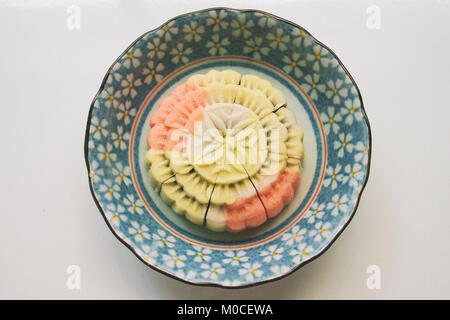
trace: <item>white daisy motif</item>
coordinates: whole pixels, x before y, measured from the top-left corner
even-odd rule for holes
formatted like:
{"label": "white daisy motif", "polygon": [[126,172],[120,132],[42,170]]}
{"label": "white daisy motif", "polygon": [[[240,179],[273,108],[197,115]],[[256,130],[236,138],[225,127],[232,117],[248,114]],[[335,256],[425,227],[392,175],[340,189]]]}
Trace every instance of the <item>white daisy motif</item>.
{"label": "white daisy motif", "polygon": [[289,255],[294,256],[292,260],[295,264],[308,260],[310,258],[310,254],[312,253],[314,249],[310,244],[308,247],[306,243],[300,243],[297,248],[290,251]]}
{"label": "white daisy motif", "polygon": [[146,76],[144,80],[145,84],[150,84],[153,80],[154,79],[157,83],[161,81],[164,77],[159,73],[164,69],[164,65],[161,63],[156,64],[156,67],[154,61],[149,61],[146,67],[144,67],[143,72],[142,74]]}
{"label": "white daisy motif", "polygon": [[161,29],[157,31],[157,35],[160,37],[165,39],[165,41],[170,41],[172,38],[172,36],[178,34],[178,29],[179,28],[175,27],[175,21],[171,21],[171,22],[163,26],[162,27]]}
{"label": "white daisy motif", "polygon": [[140,225],[138,222],[134,221],[131,222],[131,227],[128,228],[128,233],[133,236],[134,236],[134,240],[138,242],[142,242],[144,238],[145,239],[150,239],[151,237],[149,233],[147,232],[149,231],[148,227],[144,225]]}
{"label": "white daisy motif", "polygon": [[339,183],[343,182],[343,174],[339,172],[341,171],[342,167],[340,164],[336,164],[334,168],[330,166],[327,168],[326,173],[326,177],[323,181],[324,187],[326,187],[331,186],[332,190],[336,189]]}
{"label": "white daisy motif", "polygon": [[231,28],[236,29],[231,34],[235,37],[241,37],[241,33],[244,38],[248,38],[251,34],[250,30],[248,29],[254,27],[254,22],[251,20],[246,20],[246,15],[242,14],[239,14],[236,19],[231,22]]}
{"label": "white daisy motif", "polygon": [[136,114],[136,110],[135,108],[131,108],[131,102],[132,101],[128,100],[124,103],[122,103],[118,106],[117,119],[117,120],[121,120],[123,119],[125,125],[126,125],[130,124],[131,120],[131,117],[134,117]]}
{"label": "white daisy motif", "polygon": [[341,114],[344,115],[345,119],[345,123],[349,124],[350,125],[352,124],[354,120],[359,121],[361,121],[363,117],[361,110],[361,103],[360,99],[357,97],[352,100],[353,99],[349,99],[345,100],[344,104],[345,108],[341,108]]}
{"label": "white daisy motif", "polygon": [[305,76],[304,81],[305,81],[301,86],[305,91],[311,98],[311,99],[316,100],[318,99],[318,92],[323,93],[325,92],[326,88],[327,87],[323,84],[319,84],[320,75],[315,73],[312,76],[309,74]]}
{"label": "white daisy motif", "polygon": [[283,29],[279,28],[277,28],[275,32],[276,33],[268,33],[266,37],[270,42],[269,46],[274,49],[278,49],[281,51],[285,51],[287,48],[290,41],[290,36],[285,34],[283,34]]}
{"label": "white daisy motif", "polygon": [[303,74],[302,69],[301,71],[300,67],[304,67],[306,66],[306,62],[304,60],[300,60],[300,54],[295,52],[289,57],[290,56],[284,56],[282,61],[286,64],[283,68],[284,71],[289,74],[290,74],[292,71],[297,78],[302,76]]}
{"label": "white daisy motif", "polygon": [[271,15],[264,13],[260,13],[258,12],[254,14],[256,17],[260,17],[257,22],[259,26],[264,27],[268,26],[266,27],[270,28],[276,25],[276,20],[270,16]]}
{"label": "white daisy motif", "polygon": [[211,40],[206,43],[206,48],[210,48],[208,52],[209,54],[213,56],[217,54],[222,55],[226,54],[227,52],[226,45],[227,47],[230,43],[230,42],[227,37],[226,37],[221,40],[220,39],[218,34],[214,34],[211,38]]}
{"label": "white daisy motif", "polygon": [[315,219],[319,220],[322,219],[322,218],[324,214],[325,204],[319,204],[318,202],[314,202],[306,213],[304,217],[307,221],[309,223],[313,223],[317,220]]}
{"label": "white daisy motif", "polygon": [[105,99],[105,101],[104,103],[107,108],[110,108],[112,105],[115,109],[118,106],[119,102],[119,100],[118,100],[121,96],[121,92],[119,91],[115,91],[113,86],[111,86],[102,91],[100,95],[101,98]]}
{"label": "white daisy motif", "polygon": [[347,73],[346,71],[341,68],[343,72],[344,75],[345,73],[345,79],[344,81],[346,85],[350,85],[350,93],[353,95],[358,95],[358,92],[354,84],[354,83]]}
{"label": "white daisy motif", "polygon": [[95,160],[94,159],[90,165],[89,178],[90,178],[92,182],[96,183],[99,182],[104,173],[103,169],[99,168],[99,163]]}
{"label": "white daisy motif", "polygon": [[288,233],[287,231],[282,237],[282,241],[285,241],[287,245],[291,245],[295,242],[298,242],[302,240],[303,239],[306,232],[306,228],[300,229],[300,226],[296,225],[290,229]]}
{"label": "white daisy motif", "polygon": [[338,135],[338,140],[335,140],[333,144],[334,145],[334,149],[338,151],[337,156],[341,159],[346,151],[351,153],[353,151],[354,145],[350,142],[353,138],[351,134],[349,133],[348,132],[346,136],[344,133],[342,133]]}
{"label": "white daisy motif", "polygon": [[98,97],[94,102],[93,106],[96,110],[97,109],[100,107],[100,103]]}
{"label": "white daisy motif", "polygon": [[339,63],[339,61],[332,55],[330,55],[330,63],[329,65],[334,68],[336,68],[339,74],[345,76],[348,74],[346,72]]}
{"label": "white daisy motif", "polygon": [[108,70],[108,76],[106,82],[106,83],[110,84],[114,81],[119,81],[122,79],[122,75],[118,71],[120,68],[122,63],[118,62],[114,64],[112,68]]}
{"label": "white daisy motif", "polygon": [[142,245],[142,250],[137,249],[138,254],[141,256],[144,261],[151,264],[155,263],[155,260],[158,256],[159,255],[157,250],[147,245]]}
{"label": "white daisy motif", "polygon": [[278,275],[288,273],[286,272],[290,271],[289,267],[288,267],[285,265],[275,265],[271,267],[270,270],[273,274]]}
{"label": "white daisy motif", "polygon": [[126,142],[129,140],[130,136],[128,132],[127,133],[123,133],[123,128],[122,126],[118,126],[117,128],[117,132],[112,133],[111,136],[113,143],[114,147],[116,148],[120,148],[121,150],[125,150],[127,146]]}
{"label": "white daisy motif", "polygon": [[235,253],[235,251],[227,251],[223,254],[228,258],[223,259],[223,263],[227,264],[231,264],[232,266],[236,266],[241,264],[247,262],[249,258],[246,256],[246,252],[242,250],[239,251]]}
{"label": "white daisy motif", "polygon": [[223,10],[219,10],[221,11],[210,11],[209,14],[210,18],[206,19],[206,26],[210,27],[213,26],[212,29],[213,32],[218,32],[221,28],[225,30],[228,26],[228,22],[227,22],[223,20],[227,17],[227,13]]}
{"label": "white daisy motif", "polygon": [[261,263],[256,262],[252,264],[250,263],[246,263],[241,266],[244,267],[238,270],[239,275],[245,275],[246,280],[249,281],[253,281],[255,277],[260,277],[263,273],[263,271],[259,269],[261,267]]}
{"label": "white daisy motif", "polygon": [[343,88],[342,86],[344,82],[340,79],[335,80],[337,81],[330,80],[327,82],[328,88],[326,92],[326,94],[327,98],[331,99],[332,97],[334,105],[335,104],[339,104],[341,100],[341,98],[345,98],[348,96],[348,92],[347,88]]}
{"label": "white daisy motif", "polygon": [[356,152],[355,155],[355,160],[359,162],[360,161],[364,164],[366,165],[368,162],[368,158],[369,150],[370,150],[369,146],[364,145],[360,140],[359,142],[357,142],[354,148]]}
{"label": "white daisy motif", "polygon": [[263,260],[264,262],[269,263],[269,262],[273,260],[271,259],[278,260],[282,258],[282,254],[281,253],[285,250],[281,247],[277,247],[277,245],[272,245],[268,247],[267,250],[261,252],[260,255],[260,256],[264,257]]}
{"label": "white daisy motif", "polygon": [[185,255],[178,255],[176,251],[173,249],[169,249],[168,254],[164,254],[163,253],[162,258],[166,265],[170,268],[175,268],[173,267],[181,268],[185,266],[185,265],[184,261],[187,259]]}
{"label": "white daisy motif", "polygon": [[134,74],[131,73],[126,76],[126,79],[121,80],[121,86],[123,87],[122,92],[123,95],[126,96],[130,95],[132,97],[130,98],[135,98],[137,94],[136,86],[137,87],[138,87],[142,85],[142,80],[139,78],[135,80],[134,79]]}
{"label": "white daisy motif", "polygon": [[163,230],[159,229],[157,232],[152,235],[152,238],[157,241],[158,241],[158,246],[163,247],[167,246],[167,247],[171,248],[174,247],[174,242],[175,244],[176,240],[173,236],[169,235],[166,235],[166,232]]}
{"label": "white daisy motif", "polygon": [[196,277],[197,273],[195,271],[191,270],[187,270],[186,272],[182,269],[178,269],[175,274],[178,278],[187,279],[194,279]]}
{"label": "white daisy motif", "polygon": [[91,119],[90,128],[90,134],[92,134],[94,139],[95,139],[99,140],[102,136],[105,137],[108,135],[108,130],[105,128],[108,126],[108,122],[106,119],[102,119],[100,122],[96,115]]}
{"label": "white daisy motif", "polygon": [[132,214],[137,213],[140,215],[142,215],[144,211],[143,210],[144,203],[139,199],[135,199],[134,195],[132,194],[127,194],[126,198],[123,199],[123,203],[127,208],[128,212],[129,212]]}
{"label": "white daisy motif", "polygon": [[197,245],[193,245],[194,250],[190,250],[190,249],[186,251],[187,255],[192,256],[194,256],[194,259],[192,259],[196,262],[201,262],[208,261],[212,258],[209,256],[212,252],[212,250],[211,249],[202,247]]}
{"label": "white daisy motif", "polygon": [[131,182],[132,182],[130,177],[131,171],[129,166],[123,166],[121,162],[116,162],[116,166],[112,168],[112,173],[115,177],[115,183],[120,184],[123,182],[127,186],[131,184]]}
{"label": "white daisy motif", "polygon": [[111,151],[113,151],[113,146],[109,143],[107,143],[106,146],[102,144],[100,144],[97,148],[98,153],[97,156],[99,160],[107,162],[109,164],[111,160],[114,161],[118,160],[117,159],[117,155]]}
{"label": "white daisy motif", "polygon": [[314,241],[318,242],[320,240],[329,238],[331,235],[331,233],[329,229],[331,228],[331,224],[328,222],[324,223],[320,221],[315,224],[315,230],[311,230],[309,234],[310,237],[313,237]]}
{"label": "white daisy motif", "polygon": [[327,208],[328,210],[332,210],[330,215],[336,216],[341,212],[345,213],[348,209],[348,204],[347,206],[348,199],[346,195],[341,196],[341,197],[337,194],[332,197],[332,201],[328,203]]}
{"label": "white daisy motif", "polygon": [[328,58],[329,54],[328,50],[319,45],[315,45],[312,49],[312,53],[308,53],[306,57],[307,60],[313,62],[313,71],[318,72],[319,72],[321,66],[324,67],[328,67],[329,64],[331,60]]}
{"label": "white daisy motif", "polygon": [[155,39],[149,41],[147,44],[147,48],[149,51],[147,55],[147,57],[151,58],[152,59],[155,57],[162,59],[164,56],[167,49],[167,45],[165,42],[161,42],[160,38],[153,38]]}
{"label": "white daisy motif", "polygon": [[120,148],[121,150],[125,150],[127,146],[127,142],[130,138],[130,134],[127,132],[125,134],[122,126],[118,126],[117,128],[117,132],[115,132],[111,133],[111,138],[113,142],[114,147],[116,148]]}
{"label": "white daisy motif", "polygon": [[126,222],[128,219],[127,215],[123,214],[125,210],[121,205],[117,205],[117,208],[113,203],[109,203],[106,207],[105,213],[107,217],[111,224],[117,227],[119,226],[121,221]]}
{"label": "white daisy motif", "polygon": [[191,42],[189,41],[195,40],[193,41],[197,42],[201,40],[201,36],[205,31],[205,30],[204,26],[198,26],[198,25],[197,21],[192,21],[183,26],[183,32],[186,33],[185,40]]}
{"label": "white daisy motif", "polygon": [[246,41],[246,46],[243,47],[243,51],[247,54],[251,53],[254,59],[260,60],[261,58],[261,54],[266,55],[269,53],[270,49],[266,47],[261,47],[263,39],[259,37],[255,37],[257,38],[251,39]]}
{"label": "white daisy motif", "polygon": [[359,163],[355,163],[352,167],[349,163],[344,169],[347,174],[344,178],[344,183],[348,182],[349,185],[353,187],[354,186],[358,186],[362,180],[364,176],[364,172],[362,171],[362,167]]}
{"label": "white daisy motif", "polygon": [[177,64],[181,61],[182,63],[186,63],[190,61],[189,60],[188,55],[192,53],[193,52],[191,48],[184,48],[184,44],[182,43],[178,43],[176,47],[171,50],[170,53],[173,57],[171,60],[173,63]]}
{"label": "white daisy motif", "polygon": [[105,184],[100,185],[99,189],[99,192],[103,193],[105,198],[106,199],[110,201],[114,198],[115,199],[119,199],[120,197],[120,189],[119,185],[115,184],[113,184],[111,180],[105,178],[104,183]]}
{"label": "white daisy motif", "polygon": [[223,285],[225,286],[232,287],[238,286],[242,283],[238,280],[237,279],[229,280],[231,279],[226,279],[223,281]]}
{"label": "white daisy motif", "polygon": [[219,275],[223,274],[225,273],[225,269],[221,267],[221,266],[219,263],[215,262],[211,265],[204,263],[199,266],[203,269],[205,269],[205,271],[201,272],[201,274],[204,278],[217,279]]}
{"label": "white daisy motif", "polygon": [[123,66],[128,69],[132,66],[136,68],[137,67],[140,65],[140,60],[139,60],[142,56],[142,54],[141,49],[140,49],[136,47],[132,47],[124,56],[122,62]]}
{"label": "white daisy motif", "polygon": [[303,47],[308,47],[312,45],[312,41],[310,37],[304,30],[298,28],[294,28],[292,32],[291,33],[294,39],[292,43],[296,46],[299,47],[300,47],[303,42]]}
{"label": "white daisy motif", "polygon": [[336,113],[334,107],[328,107],[326,113],[324,112],[321,113],[321,119],[324,124],[324,130],[327,135],[330,133],[330,128],[336,134],[338,133],[339,129],[339,122],[342,121],[342,117],[340,113]]}
{"label": "white daisy motif", "polygon": [[127,244],[130,245],[131,243],[131,242],[130,238],[121,231],[118,229],[115,230],[115,231],[118,237]]}

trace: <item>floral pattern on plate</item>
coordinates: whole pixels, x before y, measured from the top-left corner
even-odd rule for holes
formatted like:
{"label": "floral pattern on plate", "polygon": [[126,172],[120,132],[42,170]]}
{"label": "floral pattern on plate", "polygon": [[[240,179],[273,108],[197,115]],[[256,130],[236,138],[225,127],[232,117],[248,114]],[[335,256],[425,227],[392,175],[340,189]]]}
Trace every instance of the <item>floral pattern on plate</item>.
{"label": "floral pattern on plate", "polygon": [[[342,64],[332,52],[299,26],[270,14],[252,10],[245,11],[222,8],[216,8],[182,15],[137,39],[110,68],[91,107],[87,126],[85,147],[90,187],[97,204],[113,233],[145,263],[157,270],[173,277],[190,283],[234,287],[246,286],[279,278],[290,273],[328,248],[352,218],[368,177],[371,148],[370,128],[356,84]],[[147,94],[174,71],[197,60],[217,56],[239,56],[261,61],[276,68],[297,82],[317,107],[326,138],[327,154],[323,178],[319,191],[301,219],[280,235],[260,244],[231,248],[218,248],[194,243],[172,233],[149,214],[140,197],[131,176],[132,165],[129,160],[130,134],[139,109]]]}

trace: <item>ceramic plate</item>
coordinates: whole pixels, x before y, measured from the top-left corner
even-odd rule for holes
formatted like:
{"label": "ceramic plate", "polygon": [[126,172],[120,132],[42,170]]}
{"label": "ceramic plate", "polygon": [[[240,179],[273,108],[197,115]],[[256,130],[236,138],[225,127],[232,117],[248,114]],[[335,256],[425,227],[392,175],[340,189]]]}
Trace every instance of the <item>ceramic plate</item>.
{"label": "ceramic plate", "polygon": [[[174,278],[195,284],[240,287],[277,279],[286,275],[323,253],[339,235],[351,219],[356,209],[369,172],[371,143],[370,128],[356,83],[334,53],[298,25],[270,14],[254,10],[238,10],[223,8],[214,8],[178,16],[160,27],[141,36],[116,60],[108,71],[91,106],[86,130],[85,151],[90,186],[95,202],[112,232],[145,264]],[[149,119],[161,99],[169,94],[173,88],[195,73],[205,73],[212,69],[221,70],[230,68],[244,74],[253,74],[268,80],[286,95],[289,109],[294,112],[297,122],[304,131],[305,157],[303,161],[302,183],[293,200],[279,215],[257,228],[235,234],[227,232],[216,233],[191,223],[168,207],[150,185],[147,168],[144,161]]]}

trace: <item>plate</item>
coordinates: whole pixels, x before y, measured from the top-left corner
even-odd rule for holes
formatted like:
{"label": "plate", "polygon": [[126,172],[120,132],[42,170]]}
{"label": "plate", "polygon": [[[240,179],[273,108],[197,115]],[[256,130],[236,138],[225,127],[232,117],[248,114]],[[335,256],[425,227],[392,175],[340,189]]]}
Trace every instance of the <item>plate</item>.
{"label": "plate", "polygon": [[[332,244],[353,217],[369,174],[371,147],[370,127],[356,83],[336,55],[304,29],[296,24],[262,11],[213,8],[182,15],[143,35],[133,42],[110,67],[90,108],[86,130],[85,155],[92,195],[109,228],[139,259],[152,268],[172,277],[192,284],[231,287],[242,287],[278,279],[291,273],[321,254]],[[304,156],[301,186],[295,194],[294,199],[279,215],[259,227],[239,233],[213,232],[191,223],[168,207],[150,184],[148,170],[144,160],[147,149],[146,136],[149,130],[149,120],[161,100],[193,74],[213,70],[233,69],[243,74],[253,74],[268,80],[286,95],[288,108],[295,114],[297,122],[304,131]]]}

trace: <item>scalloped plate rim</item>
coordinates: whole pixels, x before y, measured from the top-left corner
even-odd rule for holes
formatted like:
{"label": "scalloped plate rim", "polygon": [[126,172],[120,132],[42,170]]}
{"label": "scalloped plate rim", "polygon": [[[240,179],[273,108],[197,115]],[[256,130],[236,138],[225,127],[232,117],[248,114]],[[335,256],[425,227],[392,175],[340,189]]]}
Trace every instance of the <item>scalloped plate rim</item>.
{"label": "scalloped plate rim", "polygon": [[88,176],[89,189],[96,205],[109,229],[117,239],[135,255],[139,260],[152,269],[178,281],[197,286],[206,286],[233,289],[238,289],[256,286],[282,279],[292,274],[304,266],[315,260],[324,254],[335,242],[353,219],[358,208],[364,190],[367,184],[370,174],[372,146],[372,136],[370,124],[365,110],[363,100],[358,85],[338,56],[331,49],[316,38],[306,29],[298,24],[268,12],[257,9],[241,9],[226,7],[211,7],[180,14],[166,21],[157,27],[144,33],[133,41],[114,61],[108,70],[112,68],[136,43],[147,35],[160,29],[165,25],[182,17],[215,10],[221,10],[234,11],[242,13],[259,13],[283,22],[297,28],[301,29],[319,45],[327,50],[337,61],[354,86],[361,103],[361,112],[368,131],[368,148],[367,173],[358,194],[356,198],[355,206],[347,221],[342,225],[334,236],[330,238],[328,243],[313,256],[307,260],[301,262],[289,271],[264,280],[256,280],[250,283],[235,286],[207,281],[202,282],[198,281],[191,281],[187,279],[179,277],[159,268],[144,260],[131,245],[126,242],[112,227],[108,220],[102,207],[94,192],[92,182],[89,178],[90,166],[88,157],[89,151],[89,132],[95,102],[105,87],[109,73],[106,73],[97,92],[90,105],[85,132],[84,147],[84,155]]}

